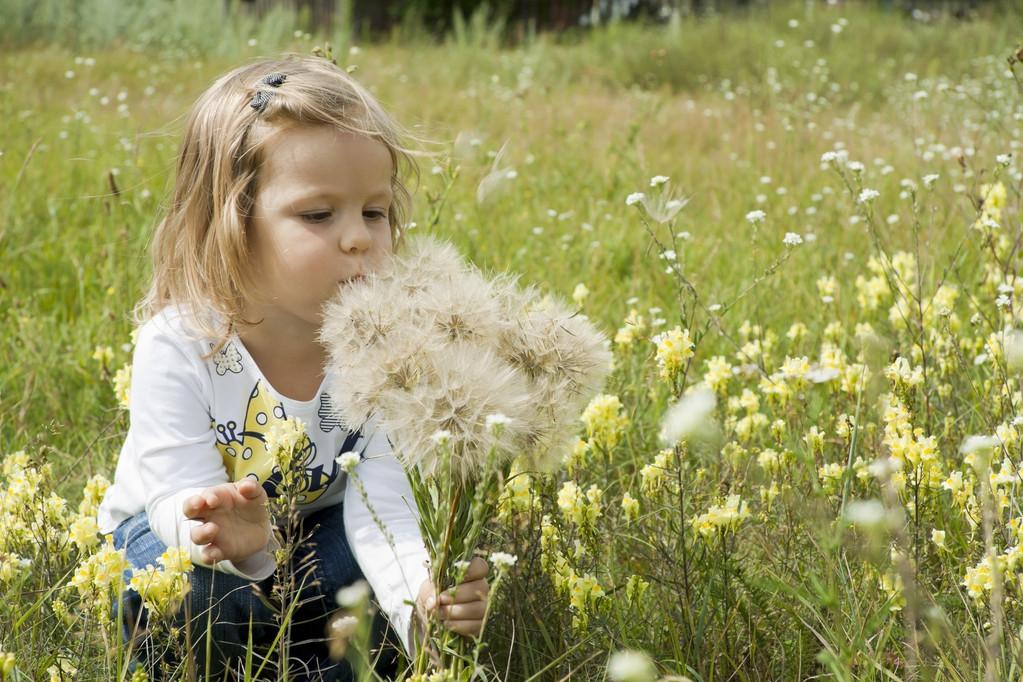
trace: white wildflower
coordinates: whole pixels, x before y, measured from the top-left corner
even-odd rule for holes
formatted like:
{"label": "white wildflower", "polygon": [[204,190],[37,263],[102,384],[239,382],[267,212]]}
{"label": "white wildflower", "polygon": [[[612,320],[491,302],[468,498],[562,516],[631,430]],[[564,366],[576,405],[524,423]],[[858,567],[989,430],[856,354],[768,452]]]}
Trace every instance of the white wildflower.
{"label": "white wildflower", "polygon": [[507,569],[514,565],[517,560],[517,556],[504,552],[493,552],[489,557],[492,564],[499,569]]}
{"label": "white wildflower", "polygon": [[880,193],[877,191],[869,188],[861,191],[858,197],[858,203],[863,204],[868,203],[879,197]]}
{"label": "white wildflower", "polygon": [[500,413],[496,413],[487,416],[485,420],[485,425],[488,431],[492,431],[499,426],[502,427],[511,423],[511,419],[505,415]]}
{"label": "white wildflower", "polygon": [[645,198],[645,194],[641,192],[635,192],[628,195],[625,202],[627,206],[631,206],[641,201]]}
{"label": "white wildflower", "polygon": [[360,457],[359,453],[352,451],[348,451],[341,454],[335,459],[343,471],[350,474],[360,462]]}

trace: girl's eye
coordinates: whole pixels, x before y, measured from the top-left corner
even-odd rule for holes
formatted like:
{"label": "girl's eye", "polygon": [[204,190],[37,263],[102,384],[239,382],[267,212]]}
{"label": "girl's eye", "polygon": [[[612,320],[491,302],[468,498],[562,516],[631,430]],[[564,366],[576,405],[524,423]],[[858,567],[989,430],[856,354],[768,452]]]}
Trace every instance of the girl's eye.
{"label": "girl's eye", "polygon": [[331,214],[328,212],[313,212],[315,213],[302,214],[301,218],[307,222],[314,223],[318,223],[323,222],[329,218]]}
{"label": "girl's eye", "polygon": [[382,211],[368,211],[365,215],[372,220],[382,220],[387,218],[387,214]]}

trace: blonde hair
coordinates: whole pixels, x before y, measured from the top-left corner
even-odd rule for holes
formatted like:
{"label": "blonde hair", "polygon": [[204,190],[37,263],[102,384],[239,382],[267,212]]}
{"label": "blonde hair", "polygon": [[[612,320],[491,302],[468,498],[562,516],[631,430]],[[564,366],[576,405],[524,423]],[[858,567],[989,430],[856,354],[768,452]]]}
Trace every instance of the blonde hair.
{"label": "blonde hair", "polygon": [[[263,58],[237,68],[218,79],[199,96],[189,112],[177,159],[176,176],[168,211],[156,228],[151,245],[153,272],[149,289],[132,313],[136,324],[142,324],[168,305],[180,305],[199,334],[217,340],[214,352],[224,345],[235,328],[259,323],[242,318],[246,292],[254,291],[254,275],[248,267],[248,228],[266,143],[275,133],[297,125],[324,125],[377,140],[387,146],[392,162],[391,188],[394,198],[388,214],[394,249],[399,248],[405,222],[411,213],[412,195],[402,178],[407,174],[420,178],[415,156],[433,154],[407,149],[402,140],[414,138],[385,112],[377,100],[347,73],[326,59],[289,54],[279,58]],[[283,74],[285,80],[275,87],[263,81],[269,74]],[[259,109],[249,105],[256,94],[262,92],[266,104]]]}

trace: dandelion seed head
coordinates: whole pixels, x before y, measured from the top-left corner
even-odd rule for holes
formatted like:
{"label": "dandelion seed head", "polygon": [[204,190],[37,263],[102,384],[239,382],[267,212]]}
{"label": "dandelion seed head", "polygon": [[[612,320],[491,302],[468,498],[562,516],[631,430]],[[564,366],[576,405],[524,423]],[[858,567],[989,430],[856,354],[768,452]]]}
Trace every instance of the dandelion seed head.
{"label": "dandelion seed head", "polygon": [[659,223],[668,223],[688,202],[688,198],[684,198],[671,194],[666,191],[663,191],[655,196],[642,195],[640,202],[651,217]]}
{"label": "dandelion seed head", "polygon": [[336,602],[341,606],[347,608],[353,607],[359,605],[369,598],[370,594],[370,587],[367,581],[360,579],[354,583],[338,590],[336,596]]}
{"label": "dandelion seed head", "polygon": [[687,394],[667,411],[663,420],[660,436],[663,443],[667,445],[673,445],[683,440],[694,438],[702,439],[712,436],[714,427],[713,414],[716,404],[716,398],[714,392],[705,386],[700,386]]}
{"label": "dandelion seed head", "polygon": [[622,650],[614,653],[610,658],[608,664],[608,678],[614,682],[651,682],[657,677],[656,668],[648,655],[644,652],[632,650]]}
{"label": "dandelion seed head", "polygon": [[848,521],[855,525],[868,528],[878,526],[884,522],[886,513],[883,504],[878,500],[855,500],[849,502],[845,510],[845,516]]}
{"label": "dandelion seed head", "polygon": [[[611,358],[606,339],[587,319],[556,298],[542,297],[534,286],[519,287],[516,276],[501,273],[487,277],[461,259],[452,246],[430,237],[416,237],[378,273],[342,290],[325,308],[321,340],[328,348],[331,367],[337,371],[328,388],[335,411],[349,425],[360,428],[371,420],[384,431],[407,466],[416,466],[428,474],[438,469],[436,443],[430,438],[438,431],[448,431],[452,471],[471,476],[491,450],[503,457],[528,451],[538,467],[555,459],[574,437],[578,412],[607,376]],[[507,419],[498,430],[495,414]]]}
{"label": "dandelion seed head", "polygon": [[[451,452],[453,472],[468,477],[485,464],[484,459],[493,447],[501,457],[512,452],[530,408],[530,398],[524,378],[490,351],[466,344],[456,346],[443,352],[432,353],[428,358],[427,378],[411,390],[387,390],[381,397],[379,410],[382,427],[407,465],[416,466],[426,475],[437,473],[441,464],[435,445],[444,444]],[[499,430],[487,428],[487,416],[500,413],[509,417],[509,423]]]}

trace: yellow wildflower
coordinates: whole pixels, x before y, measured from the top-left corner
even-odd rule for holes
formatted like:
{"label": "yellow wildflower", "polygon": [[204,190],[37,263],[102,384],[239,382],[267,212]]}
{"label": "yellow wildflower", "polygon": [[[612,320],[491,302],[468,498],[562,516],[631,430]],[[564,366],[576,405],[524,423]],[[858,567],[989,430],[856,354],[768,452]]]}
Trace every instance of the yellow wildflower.
{"label": "yellow wildflower", "polygon": [[659,334],[652,338],[652,342],[656,345],[656,360],[658,364],[660,377],[668,381],[673,381],[680,372],[685,361],[694,355],[694,345],[690,338],[690,331],[677,326],[673,329]]}
{"label": "yellow wildflower", "polygon": [[840,487],[845,471],[845,467],[838,463],[829,463],[818,468],[818,473],[821,484],[825,491],[832,492],[836,492]]}
{"label": "yellow wildflower", "polygon": [[589,294],[590,293],[587,287],[582,283],[578,283],[575,288],[572,295],[572,298],[576,305],[581,306]]}
{"label": "yellow wildflower", "polygon": [[626,582],[625,592],[627,601],[634,605],[642,601],[644,595],[649,587],[649,582],[636,575],[631,575]]}
{"label": "yellow wildflower", "polygon": [[736,530],[741,523],[750,515],[746,502],[737,493],[728,496],[723,504],[711,506],[708,511],[692,520],[692,526],[705,538],[710,538],[719,530],[727,532]]}
{"label": "yellow wildflower", "polygon": [[812,426],[809,431],[805,434],[803,439],[811,453],[815,454],[819,454],[823,453],[825,432],[821,431],[817,426]]}
{"label": "yellow wildflower", "polygon": [[987,554],[979,563],[972,567],[968,567],[962,583],[966,587],[970,597],[979,602],[983,600],[986,592],[990,592],[995,584],[993,574],[995,570],[1001,570],[1001,557]]}
{"label": "yellow wildflower", "polygon": [[625,492],[623,496],[621,504],[623,510],[623,514],[627,522],[632,522],[638,519],[640,510],[639,505],[639,501],[628,492]]}
{"label": "yellow wildflower", "polygon": [[628,417],[621,413],[622,405],[618,397],[611,395],[601,394],[594,397],[583,412],[581,419],[585,424],[589,440],[610,450],[617,445],[624,430],[628,423]]}
{"label": "yellow wildflower", "polygon": [[574,629],[581,630],[588,624],[589,612],[597,606],[599,600],[605,596],[605,592],[592,574],[585,574],[581,576],[573,574],[569,581],[570,604],[573,614],[572,624]]}
{"label": "yellow wildflower", "polygon": [[614,339],[615,344],[619,346],[630,346],[635,340],[643,338],[647,328],[646,319],[641,315],[639,315],[635,309],[631,309],[624,322],[624,325],[618,330]]}
{"label": "yellow wildflower", "polygon": [[827,303],[833,302],[838,286],[837,281],[833,275],[826,275],[817,279],[816,284],[822,302]]}
{"label": "yellow wildflower", "polygon": [[879,585],[889,601],[889,612],[895,612],[900,611],[905,605],[904,584],[900,574],[893,572],[886,572],[880,576]]}
{"label": "yellow wildflower", "polygon": [[596,485],[592,485],[584,494],[574,481],[566,481],[558,493],[557,505],[566,519],[583,529],[592,530],[601,513],[601,500],[602,492]]}
{"label": "yellow wildflower", "polygon": [[99,528],[95,516],[78,515],[71,523],[69,531],[71,539],[78,548],[83,551],[90,549],[98,545],[100,541],[99,536]]}
{"label": "yellow wildflower", "polygon": [[564,462],[568,473],[571,476],[584,467],[587,461],[590,450],[590,445],[585,439],[577,438],[572,448],[566,454]]}
{"label": "yellow wildflower", "polygon": [[181,547],[168,548],[158,560],[164,568],[161,570],[149,565],[142,569],[134,569],[129,587],[140,594],[144,606],[151,612],[165,617],[176,613],[191,587],[187,574],[193,569],[186,549]]}
{"label": "yellow wildflower", "polygon": [[92,355],[93,359],[100,363],[101,366],[106,367],[113,361],[113,349],[109,346],[96,346]]}
{"label": "yellow wildflower", "polygon": [[733,374],[732,366],[724,356],[714,356],[705,362],[707,370],[703,377],[704,383],[714,392],[720,394],[724,393],[727,388],[727,385]]}
{"label": "yellow wildflower", "polygon": [[285,420],[275,422],[264,434],[264,442],[267,451],[283,472],[290,469],[297,450],[301,450],[308,442],[305,423],[297,417],[290,417]]}
{"label": "yellow wildflower", "polygon": [[131,383],[132,367],[130,363],[126,363],[120,369],[115,372],[113,379],[114,392],[120,406],[124,409],[129,409],[130,405],[130,389]]}
{"label": "yellow wildflower", "polygon": [[498,512],[500,520],[508,520],[516,514],[524,513],[538,507],[538,501],[532,493],[532,479],[527,473],[520,471],[516,462],[510,471],[498,502]]}

